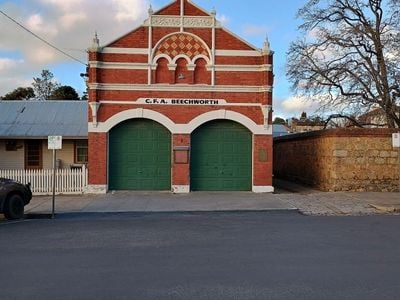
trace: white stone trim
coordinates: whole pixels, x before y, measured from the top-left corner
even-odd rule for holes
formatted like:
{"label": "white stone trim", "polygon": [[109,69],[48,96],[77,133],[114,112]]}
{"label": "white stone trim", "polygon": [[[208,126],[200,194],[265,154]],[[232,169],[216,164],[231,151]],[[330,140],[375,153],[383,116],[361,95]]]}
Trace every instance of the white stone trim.
{"label": "white stone trim", "polygon": [[169,64],[172,64],[172,60],[171,57],[165,54],[162,53],[156,56],[152,59],[153,65],[156,65],[157,61],[161,58],[163,58],[167,59]]}
{"label": "white stone trim", "polygon": [[176,129],[176,124],[169,119],[169,118],[162,114],[158,112],[151,110],[139,108],[133,109],[123,111],[114,115],[105,122],[99,122],[97,128],[96,128],[89,123],[89,132],[109,132],[113,127],[122,122],[129,119],[142,118],[153,120],[159,123],[169,130],[172,134]]}
{"label": "white stone trim", "polygon": [[103,47],[101,53],[110,54],[148,54],[148,49],[146,48],[128,48],[110,47]]}
{"label": "white stone trim", "polygon": [[272,71],[272,65],[270,64],[266,64],[264,65],[215,65],[215,70],[217,71],[224,72],[222,71],[231,72],[259,72]]}
{"label": "white stone trim", "polygon": [[89,62],[90,67],[94,68],[109,69],[122,69],[141,70],[148,70],[150,64],[146,63],[133,63],[113,62],[91,62],[93,61]]}
{"label": "white stone trim", "polygon": [[172,59],[172,63],[176,64],[177,60],[181,58],[185,59],[189,65],[191,62],[190,58],[185,54],[180,54],[176,56]]}
{"label": "white stone trim", "polygon": [[108,189],[107,186],[108,185],[97,185],[89,184],[84,191],[84,193],[89,194],[106,194]]}
{"label": "white stone trim", "polygon": [[190,186],[188,185],[172,185],[172,192],[176,194],[179,194],[190,193]]}
{"label": "white stone trim", "polygon": [[261,135],[268,135],[272,134],[271,128],[265,128],[264,125],[258,125],[252,120],[246,116],[237,112],[232,111],[223,109],[219,110],[216,110],[204,113],[194,118],[191,122],[186,125],[186,131],[181,133],[190,134],[197,128],[203,124],[210,121],[220,119],[225,119],[234,121],[242,125],[248,129],[254,134]]}
{"label": "white stone trim", "polygon": [[179,28],[183,33],[183,28],[212,28],[213,24],[214,16],[184,16],[181,11],[181,16],[165,15],[161,15],[153,14],[151,17],[144,21],[143,26],[162,27],[172,27]]}
{"label": "white stone trim", "polygon": [[161,91],[194,92],[216,92],[239,93],[253,93],[272,92],[272,86],[254,86],[232,85],[219,85],[215,86],[205,85],[173,84],[175,85],[157,84],[148,85],[132,84],[116,84],[94,83],[89,83],[88,85],[89,89],[96,90],[109,90],[132,91]]}
{"label": "white stone trim", "polygon": [[[268,64],[262,65],[219,65],[211,66],[209,58],[203,55],[198,55],[191,60],[187,56],[183,54],[176,56],[173,60],[168,56],[164,54],[158,54],[153,61],[154,65],[161,57],[167,59],[170,64],[174,64],[179,58],[185,58],[189,65],[194,64],[197,59],[202,58],[207,62],[207,68],[211,70],[213,66],[216,71],[225,72],[259,72],[272,71],[272,65]],[[150,64],[146,63],[137,63],[115,62],[108,62],[90,61],[89,64],[91,68],[112,69],[140,70],[148,70]]]}
{"label": "white stone trim", "polygon": [[176,124],[170,119],[161,113],[148,109],[138,108],[123,111],[113,116],[104,122],[98,122],[97,127],[92,123],[88,123],[88,131],[94,133],[105,133],[110,131],[113,127],[122,122],[129,119],[142,118],[150,119],[159,123],[168,129],[173,134],[191,134],[196,128],[209,121],[220,119],[225,119],[234,121],[249,129],[253,134],[260,135],[272,135],[272,125],[265,129],[264,125],[259,125],[245,115],[232,111],[223,109],[211,111],[200,115],[187,124]]}
{"label": "white stone trim", "polygon": [[216,50],[216,56],[233,56],[238,57],[236,56],[251,57],[259,57],[263,56],[261,52],[256,50]]}
{"label": "white stone trim", "polygon": [[[238,57],[236,56],[251,57],[259,57],[263,56],[262,52],[255,50],[223,50],[219,49],[221,50],[215,50],[215,55],[218,56],[233,56]],[[147,55],[148,53],[148,49],[146,48],[129,48],[109,47],[103,47],[101,53],[110,54],[142,54]],[[200,37],[196,36],[196,38],[201,39],[199,40],[203,41]],[[185,32],[187,34],[191,34],[186,32]],[[161,40],[164,40],[165,36],[164,38]],[[176,31],[175,33],[172,34],[176,34]]]}
{"label": "white stone trim", "polygon": [[253,186],[252,191],[255,193],[273,193],[274,191],[274,187],[272,186]]}
{"label": "white stone trim", "polygon": [[191,61],[191,63],[195,63],[198,59],[202,58],[208,63],[206,64],[210,64],[211,63],[210,58],[209,58],[206,56],[202,54],[200,54],[194,57],[193,58]]}

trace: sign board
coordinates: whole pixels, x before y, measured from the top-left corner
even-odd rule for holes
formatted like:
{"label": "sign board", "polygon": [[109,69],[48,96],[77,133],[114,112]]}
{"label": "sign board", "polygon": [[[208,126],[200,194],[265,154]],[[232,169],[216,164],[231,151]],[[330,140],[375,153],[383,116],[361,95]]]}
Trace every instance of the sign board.
{"label": "sign board", "polygon": [[58,150],[62,149],[62,136],[48,136],[48,149],[51,150]]}
{"label": "sign board", "polygon": [[400,148],[400,132],[398,133],[393,133],[392,136],[393,147],[396,148]]}
{"label": "sign board", "polygon": [[205,106],[220,105],[224,105],[226,104],[226,100],[220,99],[182,99],[178,98],[174,99],[170,98],[140,98],[135,102],[138,104],[159,105],[190,105]]}

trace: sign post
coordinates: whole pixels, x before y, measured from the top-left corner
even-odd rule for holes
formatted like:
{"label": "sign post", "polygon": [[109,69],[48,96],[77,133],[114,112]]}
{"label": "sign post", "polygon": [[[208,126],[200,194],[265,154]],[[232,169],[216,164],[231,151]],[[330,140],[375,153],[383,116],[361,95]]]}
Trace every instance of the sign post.
{"label": "sign post", "polygon": [[53,150],[53,171],[52,192],[52,214],[51,218],[54,219],[55,215],[55,196],[56,176],[56,150],[62,149],[62,136],[48,136],[48,148],[49,150]]}

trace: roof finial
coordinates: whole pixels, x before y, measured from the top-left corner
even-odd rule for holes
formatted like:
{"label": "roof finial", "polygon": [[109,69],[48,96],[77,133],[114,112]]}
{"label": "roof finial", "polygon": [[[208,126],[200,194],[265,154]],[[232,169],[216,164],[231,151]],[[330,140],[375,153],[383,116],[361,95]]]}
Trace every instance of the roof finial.
{"label": "roof finial", "polygon": [[216,16],[216,11],[215,7],[213,7],[210,13],[212,16]]}
{"label": "roof finial", "polygon": [[271,53],[270,44],[268,37],[268,36],[267,34],[263,45],[263,49],[262,49],[264,53],[270,54]]}
{"label": "roof finial", "polygon": [[95,31],[95,35],[92,41],[92,43],[91,50],[96,51],[100,48],[98,36],[97,31]]}
{"label": "roof finial", "polygon": [[149,16],[153,15],[154,12],[151,3],[149,6],[148,12]]}

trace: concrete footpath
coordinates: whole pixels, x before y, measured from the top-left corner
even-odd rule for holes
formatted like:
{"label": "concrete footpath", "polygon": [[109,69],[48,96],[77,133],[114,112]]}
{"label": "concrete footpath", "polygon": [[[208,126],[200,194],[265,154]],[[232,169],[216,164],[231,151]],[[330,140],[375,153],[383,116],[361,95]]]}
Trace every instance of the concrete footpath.
{"label": "concrete footpath", "polygon": [[[174,212],[229,211],[298,211],[306,215],[327,215],[331,216],[385,214],[400,214],[400,193],[350,192],[322,192],[291,183],[278,181],[275,193],[267,194],[256,194],[248,192],[193,192],[189,194],[173,194],[169,192],[131,192],[125,191],[113,192],[103,195],[90,195],[56,196],[56,213],[84,213],[125,212]],[[52,196],[35,196],[25,210],[28,215],[33,215],[47,214],[51,212]]]}

